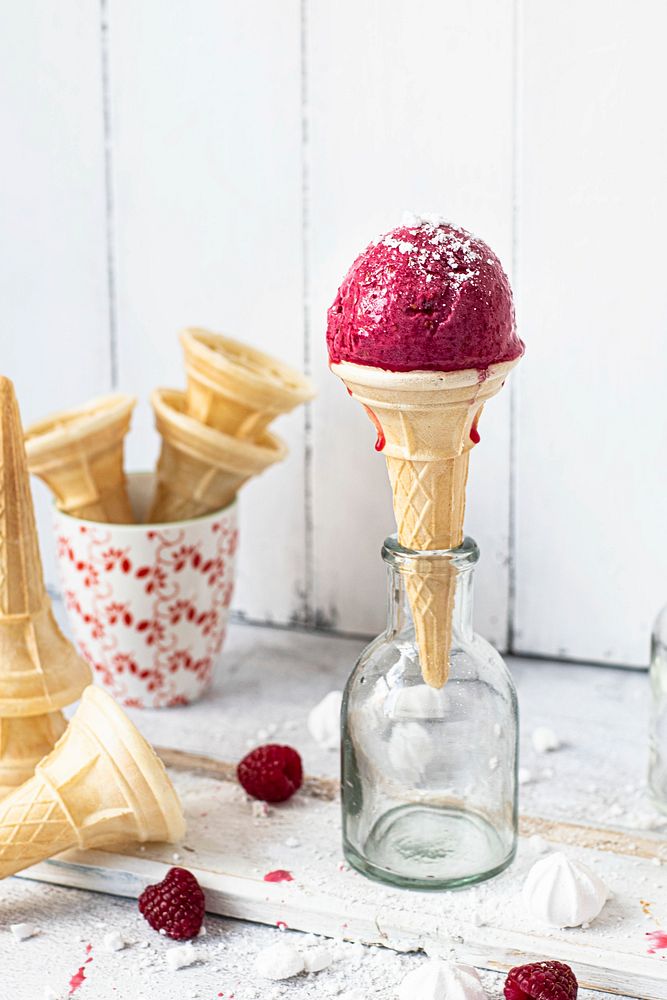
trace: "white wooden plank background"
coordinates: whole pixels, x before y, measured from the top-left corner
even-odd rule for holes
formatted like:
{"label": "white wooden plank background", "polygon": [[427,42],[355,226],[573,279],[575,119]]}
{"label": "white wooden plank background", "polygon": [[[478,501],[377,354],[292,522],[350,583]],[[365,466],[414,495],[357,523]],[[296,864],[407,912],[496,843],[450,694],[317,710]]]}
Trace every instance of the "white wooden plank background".
{"label": "white wooden plank background", "polygon": [[664,232],[667,226],[667,139],[659,97],[667,87],[667,67],[663,51],[667,11],[654,3],[567,2],[559,5],[523,5],[521,160],[518,243],[520,322],[529,350],[521,370],[518,439],[516,648],[521,651],[640,664],[647,662],[650,622],[666,599],[667,523],[665,516],[667,433],[664,378],[667,357]]}
{"label": "white wooden plank background", "polygon": [[[443,3],[415,4],[402,0],[368,2],[312,0],[307,5],[308,169],[308,270],[310,281],[310,328],[313,368],[320,386],[320,403],[314,410],[314,485],[315,607],[341,627],[363,631],[381,626],[384,613],[384,574],[378,551],[385,535],[395,529],[384,460],[373,451],[375,432],[364,414],[327,370],[325,342],[326,311],[349,264],[374,236],[400,223],[404,209],[439,212],[483,235],[510,267],[512,252],[512,6],[509,0],[465,4]],[[476,592],[479,627],[501,646],[506,641],[509,477],[509,392],[490,403],[481,426],[482,444],[472,453],[467,528],[480,544],[483,555]]]}
{"label": "white wooden plank background", "polygon": [[[4,5],[0,13],[0,220],[0,328],[1,370],[16,383],[24,421],[34,420],[53,409],[62,409],[84,395],[109,390],[110,380],[101,59],[99,7],[70,0],[27,0],[19,4]],[[43,536],[50,528],[50,498],[39,483],[35,490]],[[56,578],[53,559],[48,557],[46,569],[50,582]]]}
{"label": "white wooden plank background", "polygon": [[[189,4],[114,0],[110,5],[109,48],[119,369],[119,384],[145,398],[156,384],[184,385],[178,330],[187,325],[202,325],[230,333],[303,367],[301,223],[301,129],[300,16],[298,0],[253,0],[243,5],[204,0]],[[304,477],[303,412],[297,412],[276,426],[292,449],[288,461],[247,486],[241,500],[241,551],[236,606],[252,617],[285,621],[301,610],[304,575]],[[149,406],[143,404],[128,455],[133,466],[151,463],[156,446]]]}
{"label": "white wooden plank background", "polygon": [[[517,392],[513,479],[510,473],[510,391],[489,405],[472,461],[467,528],[483,548],[477,587],[478,627],[502,648],[509,634],[516,652],[644,664],[651,619],[666,598],[662,568],[667,558],[667,529],[662,511],[667,413],[662,401],[666,307],[661,252],[667,213],[667,141],[661,123],[667,74],[661,49],[667,14],[656,2],[533,5],[518,0],[445,2],[257,0],[241,5],[197,2],[28,0],[1,11],[2,242],[0,249],[0,343],[3,371],[16,379],[26,420],[117,384],[144,397],[128,453],[131,467],[151,465],[157,447],[146,397],[153,385],[182,382],[178,327],[196,322],[227,330],[299,365],[310,364],[321,391],[309,422],[298,412],[277,424],[293,449],[289,461],[248,486],[242,502],[243,546],[236,608],[253,619],[327,625],[368,633],[381,626],[385,587],[378,547],[393,522],[383,460],[372,451],[373,430],[325,367],[325,312],[348,265],[372,235],[397,223],[404,208],[439,210],[487,237],[512,273],[527,355],[513,378]],[[43,535],[47,534],[46,494],[36,485]]]}

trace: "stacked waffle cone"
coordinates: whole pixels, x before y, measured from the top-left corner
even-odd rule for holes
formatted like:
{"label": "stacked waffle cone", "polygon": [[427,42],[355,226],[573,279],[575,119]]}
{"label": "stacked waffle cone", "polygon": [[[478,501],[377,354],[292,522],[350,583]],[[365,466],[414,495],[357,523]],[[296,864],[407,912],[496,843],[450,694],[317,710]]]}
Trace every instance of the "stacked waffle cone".
{"label": "stacked waffle cone", "polygon": [[[155,754],[108,695],[91,687],[89,667],[57,627],[44,584],[21,421],[13,385],[8,379],[0,376],[0,800],[0,879],[70,847],[93,847],[133,840],[178,840],[184,833],[183,812],[167,775]],[[68,728],[61,709],[82,697],[82,701]],[[103,490],[95,502],[109,503],[109,491]]]}
{"label": "stacked waffle cone", "polygon": [[[156,427],[162,442],[157,466],[155,496],[147,519],[151,523],[172,522],[198,517],[228,506],[245,482],[286,457],[287,449],[282,440],[267,429],[271,421],[314,397],[312,384],[297,371],[266,354],[230,338],[200,329],[188,329],[181,334],[188,390],[156,389],[151,397]],[[124,445],[136,400],[124,393],[115,393],[51,416],[25,429],[25,439],[30,471],[48,485],[60,509],[76,518],[105,523],[133,523],[135,519],[128,494],[124,463]]]}
{"label": "stacked waffle cone", "polygon": [[148,518],[151,523],[188,519],[227,506],[245,482],[285,457],[287,449],[282,440],[267,429],[272,420],[312,398],[313,390],[308,380],[298,372],[265,354],[230,338],[198,329],[188,329],[181,334],[187,378],[187,391],[157,389],[151,400],[162,444],[157,469],[156,495]]}
{"label": "stacked waffle cone", "polygon": [[499,391],[516,360],[489,366],[483,373],[475,369],[451,372],[420,371],[400,373],[344,362],[331,365],[332,371],[342,379],[352,396],[362,403],[382,437],[380,441],[387,465],[400,544],[422,554],[417,568],[408,575],[406,586],[414,621],[424,682],[438,689],[444,685],[448,676],[457,570],[448,560],[429,558],[425,553],[457,548],[462,542],[469,453],[477,439],[477,425],[485,402]]}
{"label": "stacked waffle cone", "polygon": [[0,797],[28,779],[41,757],[48,753],[66,728],[60,709],[78,699],[90,680],[90,669],[57,627],[44,583],[19,411],[12,382],[0,376]]}

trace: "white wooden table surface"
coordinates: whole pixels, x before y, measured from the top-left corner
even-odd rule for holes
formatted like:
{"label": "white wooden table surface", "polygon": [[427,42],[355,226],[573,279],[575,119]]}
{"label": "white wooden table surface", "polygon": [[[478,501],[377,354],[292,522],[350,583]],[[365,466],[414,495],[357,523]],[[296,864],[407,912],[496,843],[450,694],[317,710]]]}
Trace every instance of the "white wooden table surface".
{"label": "white wooden table surface", "polygon": [[[156,935],[141,918],[133,901],[13,879],[0,885],[0,1000],[36,1000],[66,996],[70,978],[85,961],[87,944],[92,945],[92,961],[85,966],[86,980],[76,994],[77,999],[179,1000],[219,998],[239,1000],[344,996],[346,990],[363,987],[364,997],[391,1000],[403,973],[424,957],[346,945],[328,971],[276,984],[257,978],[252,970],[255,952],[278,939],[281,931],[207,916],[207,936],[196,943],[201,960],[192,967],[172,973],[164,961],[164,951],[173,944]],[[522,718],[522,765],[530,770],[533,779],[522,787],[522,811],[550,817],[643,828],[656,819],[644,793],[647,747],[648,680],[646,673],[515,659],[510,663],[519,689]],[[131,713],[147,737],[157,744],[174,746],[234,761],[259,742],[274,740],[290,742],[300,750],[310,774],[335,775],[338,755],[317,748],[304,725],[308,711],[329,689],[342,686],[363,643],[357,640],[246,626],[231,627],[217,683],[211,697],[190,708]],[[557,753],[538,756],[532,748],[530,734],[537,725],[551,725],[565,744]],[[40,935],[18,944],[7,925],[26,920],[40,928]],[[132,944],[114,955],[103,950],[103,938],[111,930],[119,930]],[[490,998],[501,997],[503,977],[484,974]],[[608,1000],[610,994],[580,992],[581,1000]]]}

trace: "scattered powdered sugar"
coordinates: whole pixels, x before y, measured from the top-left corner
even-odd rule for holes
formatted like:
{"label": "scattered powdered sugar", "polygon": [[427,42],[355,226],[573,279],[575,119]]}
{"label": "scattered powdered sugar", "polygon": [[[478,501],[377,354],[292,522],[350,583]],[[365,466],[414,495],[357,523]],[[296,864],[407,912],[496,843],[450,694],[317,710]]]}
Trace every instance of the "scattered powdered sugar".
{"label": "scattered powdered sugar", "polygon": [[404,212],[402,220],[403,228],[415,231],[415,242],[407,238],[398,238],[390,234],[379,235],[372,243],[409,256],[410,267],[419,270],[425,283],[430,283],[434,276],[430,271],[444,263],[448,269],[448,280],[455,289],[479,276],[481,264],[494,267],[497,262],[490,258],[482,256],[475,248],[475,237],[451,223],[440,214]]}
{"label": "scattered powdered sugar", "polygon": [[402,225],[407,228],[418,228],[422,226],[437,227],[452,224],[445,217],[435,213],[416,213],[409,211],[404,211],[402,218]]}
{"label": "scattered powdered sugar", "polygon": [[523,786],[532,782],[533,780],[533,773],[529,769],[521,766],[518,770],[518,780],[519,784]]}
{"label": "scattered powdered sugar", "polygon": [[534,834],[527,838],[526,847],[530,854],[541,854],[550,849],[550,845],[544,838],[537,834]]}

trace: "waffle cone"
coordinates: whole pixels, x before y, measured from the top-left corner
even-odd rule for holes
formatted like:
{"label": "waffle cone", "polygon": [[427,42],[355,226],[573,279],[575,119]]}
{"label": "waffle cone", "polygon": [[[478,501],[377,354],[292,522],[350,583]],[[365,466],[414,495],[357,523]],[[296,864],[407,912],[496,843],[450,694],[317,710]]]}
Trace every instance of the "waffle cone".
{"label": "waffle cone", "polygon": [[49,753],[66,728],[66,720],[60,711],[38,716],[0,719],[0,799],[28,780],[33,774],[36,766],[42,758]]}
{"label": "waffle cone", "polygon": [[265,430],[256,442],[241,440],[202,424],[187,414],[185,393],[175,390],[157,389],[152,396],[156,426],[162,438],[162,446],[157,468],[157,482],[155,498],[148,519],[149,523],[160,523],[193,518],[227,507],[245,481],[286,456],[286,447],[279,438]]}
{"label": "waffle cone", "polygon": [[181,806],[161,761],[110,696],[98,688],[88,687],[84,693],[81,704],[65,733],[48,756],[38,764],[34,776],[0,803],[0,879],[72,847],[84,849],[106,847],[131,841],[177,841],[184,835],[185,827]]}
{"label": "waffle cone", "polygon": [[230,338],[195,328],[184,331],[181,335],[187,378],[187,412],[193,418],[234,437],[258,441],[270,423],[278,416],[313,398],[314,388],[308,379],[296,370],[266,354]]}
{"label": "waffle cone", "polygon": [[[363,404],[378,430],[378,448],[384,452],[391,485],[399,542],[407,548],[422,552],[455,548],[462,544],[469,452],[475,442],[477,424],[485,402],[499,391],[515,361],[492,365],[483,374],[473,369],[456,372],[416,372],[398,373],[343,362],[331,365],[333,372],[341,378],[352,395]],[[447,678],[457,571],[453,566],[436,568],[436,560],[423,559],[419,573],[413,571],[406,581],[424,680],[433,687],[442,687]]]}
{"label": "waffle cone", "polygon": [[42,479],[54,493],[60,509],[74,516],[93,521],[112,523],[132,523],[134,519],[127,491],[124,467],[124,440],[130,425],[132,413],[136,399],[121,393],[97,398],[79,407],[56,414],[27,428],[25,434],[30,472]]}
{"label": "waffle cone", "polygon": [[62,634],[54,619],[44,583],[19,411],[12,382],[0,376],[0,718],[43,714],[54,711],[76,700],[90,681],[89,667]]}

